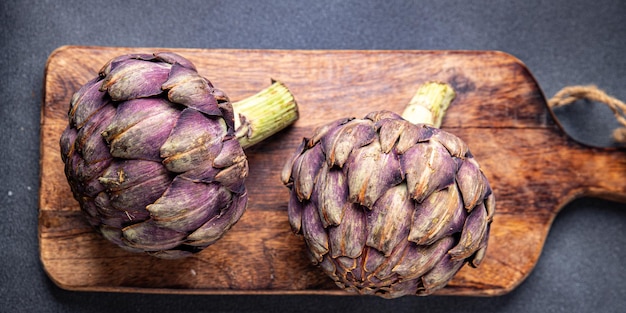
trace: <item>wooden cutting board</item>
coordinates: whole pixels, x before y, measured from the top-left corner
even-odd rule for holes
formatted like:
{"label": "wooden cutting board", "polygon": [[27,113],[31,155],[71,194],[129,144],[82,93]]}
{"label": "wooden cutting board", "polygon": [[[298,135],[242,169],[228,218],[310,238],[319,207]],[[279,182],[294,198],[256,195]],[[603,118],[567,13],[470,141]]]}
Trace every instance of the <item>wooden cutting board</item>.
{"label": "wooden cutting board", "polygon": [[[497,199],[497,213],[494,217],[486,259],[478,269],[464,267],[439,294],[488,296],[504,294],[512,290],[528,276],[539,258],[552,221],[562,207],[575,198],[588,195],[626,202],[626,151],[590,148],[570,140],[558,126],[537,83],[523,63],[508,54],[491,51],[391,51],[218,50],[63,46],[51,54],[45,68],[45,92],[41,118],[41,169],[39,223],[40,257],[46,272],[59,287],[71,290],[195,294],[309,294],[344,295],[333,282],[307,261],[302,240],[291,232],[287,218],[288,191],[279,179],[283,163],[304,137],[309,135],[315,127],[335,119],[350,116],[363,117],[370,111],[385,109],[400,113],[419,85],[429,80],[451,82],[458,94],[441,127],[465,139],[491,183]],[[195,256],[180,260],[165,260],[126,252],[99,237],[84,220],[65,180],[59,152],[59,137],[65,127],[70,97],[83,84],[96,75],[101,66],[112,57],[127,53],[166,51],[177,52],[195,63],[200,73],[226,92],[233,101],[242,99],[269,85],[271,79],[281,80],[293,92],[300,106],[301,118],[291,127],[262,144],[247,150],[250,172],[248,180],[249,206],[241,220],[217,243]]]}

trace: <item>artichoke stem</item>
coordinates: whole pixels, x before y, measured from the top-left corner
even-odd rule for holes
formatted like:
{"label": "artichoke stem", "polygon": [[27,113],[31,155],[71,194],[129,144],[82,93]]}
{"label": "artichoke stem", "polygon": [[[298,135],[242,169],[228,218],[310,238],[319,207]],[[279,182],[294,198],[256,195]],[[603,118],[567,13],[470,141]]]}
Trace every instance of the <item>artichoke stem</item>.
{"label": "artichoke stem", "polygon": [[414,124],[430,124],[437,128],[440,128],[443,118],[447,109],[456,96],[454,89],[449,84],[438,82],[427,82],[419,87],[415,94],[402,114],[403,118]]}
{"label": "artichoke stem", "polygon": [[256,94],[242,100],[233,103],[234,119],[237,139],[244,149],[262,141],[290,125],[298,119],[299,115],[297,104],[293,96],[286,86],[280,82],[273,80],[271,85]]}

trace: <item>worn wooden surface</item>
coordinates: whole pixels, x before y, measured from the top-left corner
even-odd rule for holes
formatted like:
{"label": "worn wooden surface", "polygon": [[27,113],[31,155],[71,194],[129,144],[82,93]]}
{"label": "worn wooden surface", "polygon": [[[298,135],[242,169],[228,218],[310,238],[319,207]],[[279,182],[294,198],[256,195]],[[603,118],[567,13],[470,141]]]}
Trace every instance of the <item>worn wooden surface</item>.
{"label": "worn wooden surface", "polygon": [[[44,99],[41,120],[41,170],[39,232],[41,262],[51,279],[62,288],[73,290],[209,294],[344,294],[325,275],[309,264],[303,250],[303,241],[290,231],[286,212],[288,193],[278,177],[283,163],[304,136],[308,136],[315,127],[334,119],[349,116],[362,117],[370,111],[385,109],[401,112],[418,85],[428,80],[449,81],[459,93],[443,122],[443,128],[466,140],[490,181],[497,198],[497,213],[493,222],[487,257],[478,269],[464,267],[439,295],[500,295],[512,290],[531,272],[539,257],[552,220],[561,208],[574,198],[585,195],[598,196],[620,201],[626,200],[626,152],[585,147],[571,140],[561,131],[547,107],[541,90],[526,67],[516,58],[501,52],[439,51],[331,51],[221,50],[88,47],[66,46],[53,51],[46,66]],[[237,224],[217,243],[193,257],[181,260],[163,260],[123,251],[98,236],[83,219],[65,181],[58,141],[66,123],[66,114],[72,93],[96,74],[107,60],[121,53],[176,51],[194,62],[201,73],[236,101],[254,93],[276,79],[286,84],[295,95],[300,106],[301,118],[296,124],[259,146],[247,151],[251,171],[247,182],[250,198],[248,210]]]}

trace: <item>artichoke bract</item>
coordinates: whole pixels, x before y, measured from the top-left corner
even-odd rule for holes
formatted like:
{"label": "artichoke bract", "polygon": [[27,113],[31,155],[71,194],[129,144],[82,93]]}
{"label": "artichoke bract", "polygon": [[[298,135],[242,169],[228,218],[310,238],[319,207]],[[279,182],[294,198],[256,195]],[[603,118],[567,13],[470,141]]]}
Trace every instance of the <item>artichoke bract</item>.
{"label": "artichoke bract", "polygon": [[74,197],[90,223],[108,240],[129,251],[144,252],[163,258],[180,258],[200,251],[216,241],[239,220],[246,208],[248,198],[244,182],[248,174],[248,162],[243,149],[260,141],[295,121],[298,116],[295,100],[285,86],[278,82],[248,99],[232,104],[224,92],[214,87],[210,81],[201,76],[191,62],[178,54],[164,52],[153,54],[132,54],[116,57],[104,65],[98,76],[85,84],[72,96],[68,113],[69,123],[60,139],[61,156],[65,166],[65,173]]}
{"label": "artichoke bract", "polygon": [[284,167],[281,179],[290,190],[288,217],[292,230],[304,238],[309,258],[334,280],[339,287],[361,294],[372,294],[387,298],[394,298],[406,295],[428,295],[445,286],[465,263],[478,267],[485,254],[491,221],[495,210],[495,197],[485,176],[464,142],[455,135],[435,127],[441,120],[443,112],[455,96],[451,86],[439,83],[427,83],[420,88],[405,111],[407,117],[421,116],[412,123],[397,114],[387,111],[372,112],[362,119],[352,118],[341,119],[317,128],[310,138],[304,138],[298,149]]}

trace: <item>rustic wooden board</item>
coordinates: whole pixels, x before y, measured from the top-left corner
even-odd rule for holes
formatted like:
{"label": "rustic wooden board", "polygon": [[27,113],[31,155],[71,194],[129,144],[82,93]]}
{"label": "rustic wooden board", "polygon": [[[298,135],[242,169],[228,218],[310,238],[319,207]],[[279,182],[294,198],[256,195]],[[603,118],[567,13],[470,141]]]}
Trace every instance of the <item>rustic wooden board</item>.
{"label": "rustic wooden board", "polygon": [[[487,257],[479,269],[463,268],[439,295],[497,295],[509,292],[524,280],[537,262],[553,218],[564,205],[576,197],[588,195],[626,201],[626,152],[585,147],[566,137],[554,120],[539,87],[526,67],[516,58],[502,52],[438,51],[337,51],[221,50],[92,47],[66,46],[53,51],[46,66],[44,99],[41,120],[41,170],[39,232],[41,261],[50,278],[62,288],[73,290],[161,293],[219,294],[345,294],[305,258],[302,240],[291,232],[287,219],[288,192],[278,179],[283,163],[296,147],[315,127],[334,119],[349,116],[362,117],[370,111],[384,109],[401,112],[418,85],[428,80],[449,81],[459,94],[444,120],[443,128],[465,139],[490,180],[497,199],[497,213],[493,222]],[[66,123],[66,114],[72,93],[93,76],[108,59],[120,54],[165,50],[180,53],[195,63],[201,73],[236,101],[250,95],[267,86],[272,78],[284,82],[295,95],[300,106],[301,118],[296,124],[259,146],[248,150],[250,173],[247,183],[250,198],[248,210],[240,221],[217,243],[195,256],[181,260],[164,260],[123,251],[98,236],[84,220],[65,180],[58,142]]]}

